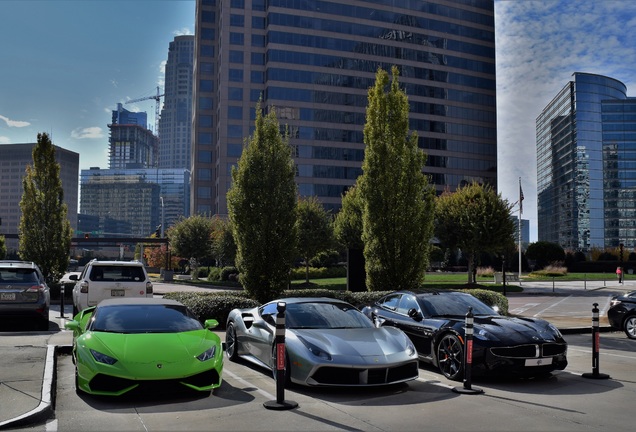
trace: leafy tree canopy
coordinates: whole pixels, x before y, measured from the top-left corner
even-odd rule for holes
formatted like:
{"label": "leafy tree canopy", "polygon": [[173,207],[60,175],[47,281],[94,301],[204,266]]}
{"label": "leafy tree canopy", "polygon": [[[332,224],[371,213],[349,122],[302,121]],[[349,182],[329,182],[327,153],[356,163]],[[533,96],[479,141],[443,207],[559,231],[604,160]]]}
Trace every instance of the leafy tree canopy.
{"label": "leafy tree canopy", "polygon": [[362,204],[362,237],[367,277],[367,286],[369,290],[410,289],[419,287],[423,280],[428,261],[429,244],[432,233],[434,194],[423,171],[427,157],[417,145],[417,135],[409,132],[409,105],[407,96],[399,87],[397,67],[393,67],[391,83],[387,71],[378,70],[374,87],[369,89],[364,131],[365,155],[362,168],[364,173],[358,180],[359,191]]}
{"label": "leafy tree canopy", "polygon": [[319,253],[329,250],[333,244],[334,234],[329,212],[326,211],[315,195],[298,201],[298,249],[300,254],[304,260],[306,265],[306,282],[309,283],[309,261]]}
{"label": "leafy tree canopy", "polygon": [[26,174],[23,178],[23,194],[20,202],[21,216],[19,227],[19,248],[18,253],[21,259],[36,262],[46,278],[55,281],[59,280],[68,268],[72,230],[67,215],[67,207],[63,199],[64,194],[60,177],[60,167],[55,158],[55,148],[46,133],[39,133],[37,137],[37,143],[33,150],[33,165],[26,166]]}
{"label": "leafy tree canopy", "polygon": [[196,215],[186,218],[181,218],[165,233],[169,239],[171,251],[172,255],[189,259],[193,258],[198,262],[211,257],[212,245],[212,222],[210,218],[202,215]]}

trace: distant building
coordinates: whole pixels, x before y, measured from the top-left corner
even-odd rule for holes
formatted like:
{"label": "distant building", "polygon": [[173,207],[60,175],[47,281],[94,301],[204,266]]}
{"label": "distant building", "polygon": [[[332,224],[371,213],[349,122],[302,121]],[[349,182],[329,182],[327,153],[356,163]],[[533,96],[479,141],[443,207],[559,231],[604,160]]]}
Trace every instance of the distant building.
{"label": "distant building", "polygon": [[194,35],[176,36],[173,41],[169,43],[168,57],[165,67],[164,101],[159,122],[159,145],[158,168],[182,168],[190,170],[191,160],[192,99],[193,79]]}
{"label": "distant building", "polygon": [[567,249],[586,252],[591,248],[618,247],[622,242],[627,249],[636,248],[636,98],[627,97],[627,87],[616,79],[599,75],[576,72],[573,77],[544,109],[536,121],[538,208],[538,240],[556,243]]}
{"label": "distant building", "polygon": [[189,171],[184,169],[107,169],[93,168],[81,171],[80,231],[99,237],[147,237],[154,233],[163,221],[165,228],[169,227],[179,218],[188,215],[189,205]]}
{"label": "distant building", "polygon": [[192,214],[227,214],[226,194],[231,185],[231,170],[242,154],[245,139],[253,133],[256,103],[260,98],[265,112],[275,107],[282,129],[287,128],[297,170],[296,181],[301,196],[316,196],[327,209],[340,209],[342,194],[355,183],[361,171],[365,147],[363,139],[368,89],[373,86],[378,68],[389,71],[394,64],[400,69],[400,85],[408,95],[410,106],[410,129],[418,133],[418,144],[428,155],[425,171],[438,192],[476,181],[497,188],[497,157],[494,0],[467,0],[391,1],[365,0],[330,2],[321,1],[259,0],[222,1],[196,0],[193,122],[192,141]]}
{"label": "distant building", "polygon": [[[521,247],[522,251],[526,250],[530,242],[530,221],[526,219],[521,219]],[[511,219],[514,225],[515,244],[519,245],[519,218],[515,216],[511,216]]]}
{"label": "distant building", "polygon": [[[6,144],[0,145],[0,234],[9,234],[13,237],[17,236],[21,215],[19,204],[22,198],[23,192],[22,180],[25,174],[27,165],[33,165],[32,153],[36,143],[27,143],[25,144]],[[54,145],[56,161],[60,164],[60,176],[66,205],[68,211],[67,215],[73,230],[77,229],[78,190],[79,154]],[[9,252],[15,252],[18,248],[18,238],[6,238],[6,244]]]}
{"label": "distant building", "polygon": [[117,110],[112,110],[112,123],[107,125],[110,130],[109,143],[109,169],[150,168],[157,166],[158,139],[147,127],[147,114],[144,112],[131,112],[123,108],[121,103],[117,103]]}

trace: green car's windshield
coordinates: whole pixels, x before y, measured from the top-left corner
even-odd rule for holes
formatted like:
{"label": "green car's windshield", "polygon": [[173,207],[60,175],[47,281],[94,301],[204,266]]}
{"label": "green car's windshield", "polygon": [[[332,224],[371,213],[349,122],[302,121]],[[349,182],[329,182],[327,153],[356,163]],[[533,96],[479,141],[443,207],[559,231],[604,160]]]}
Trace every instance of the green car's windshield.
{"label": "green car's windshield", "polygon": [[163,305],[110,305],[97,308],[92,321],[89,326],[88,330],[93,331],[121,333],[165,333],[182,332],[203,329],[202,325],[192,313],[185,306]]}

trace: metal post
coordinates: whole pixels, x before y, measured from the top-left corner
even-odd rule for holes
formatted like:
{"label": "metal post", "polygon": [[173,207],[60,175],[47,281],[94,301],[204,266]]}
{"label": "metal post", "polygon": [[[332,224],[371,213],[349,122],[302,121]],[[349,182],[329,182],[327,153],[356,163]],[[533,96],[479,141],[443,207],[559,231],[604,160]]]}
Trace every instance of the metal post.
{"label": "metal post", "polygon": [[502,260],[502,270],[503,288],[503,295],[506,296],[506,271],[505,273],[506,261],[504,257]]}
{"label": "metal post", "polygon": [[457,393],[468,394],[481,394],[485,392],[479,388],[472,388],[472,372],[471,374],[472,364],[473,336],[474,316],[472,312],[472,307],[469,307],[466,315],[465,324],[465,336],[464,365],[464,372],[463,387],[456,387],[452,390]]}
{"label": "metal post", "polygon": [[60,292],[60,297],[61,295],[60,301],[60,314],[59,318],[65,318],[64,312],[65,306],[64,300],[65,294],[65,286],[63,282],[61,285]]}
{"label": "metal post", "polygon": [[592,359],[593,373],[585,373],[581,376],[587,378],[600,379],[607,379],[611,377],[606,374],[599,373],[599,360],[600,342],[599,319],[599,314],[598,303],[593,303],[593,314],[592,325],[593,347]]}
{"label": "metal post", "polygon": [[283,410],[292,409],[298,407],[298,403],[293,401],[288,401],[284,399],[284,390],[286,377],[286,373],[285,369],[286,365],[285,352],[285,318],[286,302],[278,302],[277,306],[276,327],[273,350],[276,360],[275,368],[276,384],[276,395],[277,399],[274,401],[268,401],[263,404],[266,409]]}

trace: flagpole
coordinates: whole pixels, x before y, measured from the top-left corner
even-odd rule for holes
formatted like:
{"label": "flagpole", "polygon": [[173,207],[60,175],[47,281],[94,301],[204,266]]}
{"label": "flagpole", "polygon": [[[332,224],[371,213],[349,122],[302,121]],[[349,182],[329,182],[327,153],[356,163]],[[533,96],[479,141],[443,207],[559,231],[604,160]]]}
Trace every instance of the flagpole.
{"label": "flagpole", "polygon": [[520,287],[521,285],[522,263],[522,251],[521,247],[522,243],[521,226],[521,220],[522,208],[523,194],[521,186],[521,177],[519,177],[519,194],[520,192],[519,201],[518,226],[518,259],[519,263],[518,272],[518,276]]}

